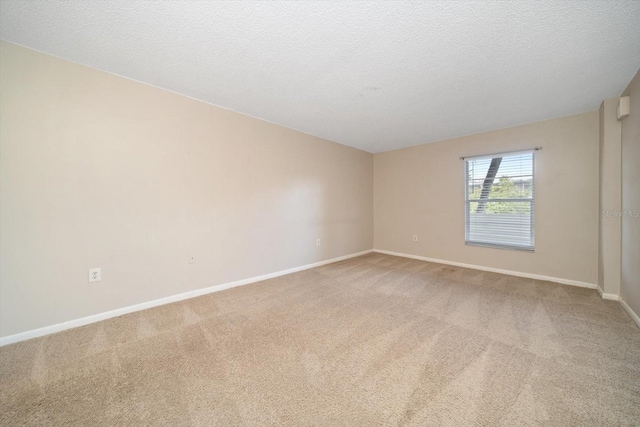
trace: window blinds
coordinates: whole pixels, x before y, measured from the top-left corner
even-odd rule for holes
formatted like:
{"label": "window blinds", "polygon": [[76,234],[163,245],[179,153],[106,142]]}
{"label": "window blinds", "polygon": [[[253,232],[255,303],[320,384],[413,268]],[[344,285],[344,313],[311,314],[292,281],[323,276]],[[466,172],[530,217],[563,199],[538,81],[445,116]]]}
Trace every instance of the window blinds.
{"label": "window blinds", "polygon": [[534,251],[534,151],[517,153],[465,159],[466,177],[466,229],[465,236],[466,244]]}

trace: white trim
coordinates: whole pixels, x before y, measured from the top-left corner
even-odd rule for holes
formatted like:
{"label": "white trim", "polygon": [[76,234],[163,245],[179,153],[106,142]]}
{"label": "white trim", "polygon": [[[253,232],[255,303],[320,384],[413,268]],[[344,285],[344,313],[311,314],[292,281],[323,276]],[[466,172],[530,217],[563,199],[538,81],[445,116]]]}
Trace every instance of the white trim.
{"label": "white trim", "polygon": [[379,253],[402,257],[443,264],[452,265],[460,267],[492,272],[520,277],[528,278],[553,282],[568,285],[596,289],[598,285],[585,282],[578,281],[534,274],[501,269],[463,263],[444,260],[402,253],[377,249],[372,251]]}
{"label": "white trim", "polygon": [[618,301],[620,300],[619,296],[615,294],[605,293],[603,291],[599,286],[597,289],[601,297],[606,300]]}
{"label": "white trim", "polygon": [[322,261],[276,272],[241,280],[186,292],[175,295],[154,300],[117,309],[72,320],[4,337],[0,337],[0,347],[6,345],[78,327],[135,312],[212,293],[265,280],[301,271],[340,261],[364,255],[373,252],[373,249],[364,251]]}
{"label": "white trim", "polygon": [[542,149],[541,145],[540,147],[536,147],[529,149],[525,149],[519,150],[509,151],[494,153],[469,156],[460,157],[460,159],[465,161],[474,160],[478,160],[497,157],[508,156],[514,156],[522,154],[533,153]]}
{"label": "white trim", "polygon": [[631,308],[624,300],[621,296],[619,300],[619,302],[624,309],[634,321],[637,325],[639,328],[640,326],[640,318]]}

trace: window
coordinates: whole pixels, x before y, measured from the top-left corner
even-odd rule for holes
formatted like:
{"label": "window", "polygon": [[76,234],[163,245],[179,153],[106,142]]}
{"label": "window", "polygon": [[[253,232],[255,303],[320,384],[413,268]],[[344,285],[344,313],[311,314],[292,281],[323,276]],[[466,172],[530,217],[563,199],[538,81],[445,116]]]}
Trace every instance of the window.
{"label": "window", "polygon": [[466,178],[466,229],[465,236],[466,244],[511,249],[534,251],[534,151],[523,152],[471,158],[465,158]]}

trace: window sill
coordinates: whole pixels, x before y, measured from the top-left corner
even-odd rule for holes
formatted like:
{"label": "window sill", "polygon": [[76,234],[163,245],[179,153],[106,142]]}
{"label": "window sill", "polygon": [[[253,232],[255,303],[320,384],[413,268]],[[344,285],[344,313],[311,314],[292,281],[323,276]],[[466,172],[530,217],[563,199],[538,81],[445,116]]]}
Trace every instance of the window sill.
{"label": "window sill", "polygon": [[524,252],[528,252],[532,253],[535,252],[535,247],[531,246],[522,246],[494,244],[490,243],[481,242],[465,241],[465,245],[470,246],[484,247],[496,249],[509,250],[519,251]]}

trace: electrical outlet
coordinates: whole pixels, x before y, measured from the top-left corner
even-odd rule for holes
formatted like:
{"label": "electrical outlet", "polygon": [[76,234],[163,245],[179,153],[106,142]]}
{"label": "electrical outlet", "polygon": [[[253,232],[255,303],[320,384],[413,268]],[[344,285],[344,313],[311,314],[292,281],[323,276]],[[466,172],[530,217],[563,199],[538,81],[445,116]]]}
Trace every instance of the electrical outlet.
{"label": "electrical outlet", "polygon": [[316,241],[316,246],[320,246],[321,244],[321,240],[319,237]]}
{"label": "electrical outlet", "polygon": [[418,235],[414,235],[413,237],[413,241],[416,242],[418,241]]}
{"label": "electrical outlet", "polygon": [[101,280],[101,268],[92,268],[94,269],[89,269],[89,282],[96,282]]}
{"label": "electrical outlet", "polygon": [[194,254],[190,254],[192,255],[189,255],[188,263],[191,264],[197,263],[196,262],[196,256]]}

